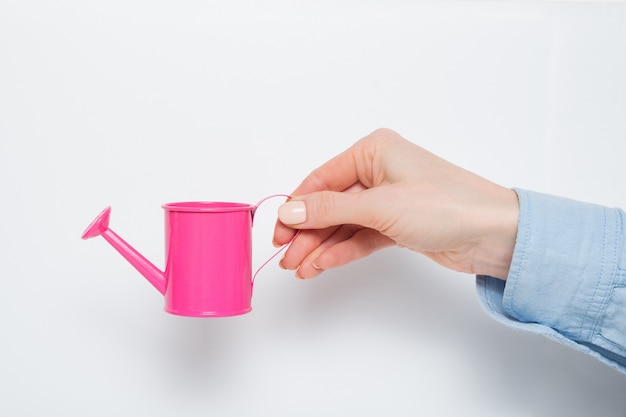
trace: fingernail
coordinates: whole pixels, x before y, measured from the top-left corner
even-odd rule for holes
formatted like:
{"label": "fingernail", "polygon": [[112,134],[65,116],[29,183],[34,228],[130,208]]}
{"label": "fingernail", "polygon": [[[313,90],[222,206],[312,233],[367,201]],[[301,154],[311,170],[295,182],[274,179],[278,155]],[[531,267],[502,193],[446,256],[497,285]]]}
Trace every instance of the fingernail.
{"label": "fingernail", "polygon": [[299,267],[295,272],[295,277],[300,280],[304,280],[304,279],[301,275],[300,277],[299,271]]}
{"label": "fingernail", "polygon": [[323,271],[323,268],[319,267],[316,262],[317,261],[317,257],[315,260],[313,260],[311,264],[314,269],[321,271]]}
{"label": "fingernail", "polygon": [[306,207],[304,201],[289,201],[280,206],[278,210],[278,217],[281,222],[287,225],[296,225],[302,223],[306,220]]}

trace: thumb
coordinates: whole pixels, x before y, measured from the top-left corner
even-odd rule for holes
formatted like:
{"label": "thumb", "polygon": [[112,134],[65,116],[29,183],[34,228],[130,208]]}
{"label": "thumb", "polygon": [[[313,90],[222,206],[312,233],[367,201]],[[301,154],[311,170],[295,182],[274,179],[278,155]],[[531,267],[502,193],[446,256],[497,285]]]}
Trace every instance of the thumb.
{"label": "thumb", "polygon": [[320,229],[343,224],[353,224],[370,227],[374,206],[368,198],[372,195],[366,191],[357,192],[337,192],[327,191],[315,192],[307,195],[295,197],[279,207],[278,212],[278,218],[285,225],[302,229]]}

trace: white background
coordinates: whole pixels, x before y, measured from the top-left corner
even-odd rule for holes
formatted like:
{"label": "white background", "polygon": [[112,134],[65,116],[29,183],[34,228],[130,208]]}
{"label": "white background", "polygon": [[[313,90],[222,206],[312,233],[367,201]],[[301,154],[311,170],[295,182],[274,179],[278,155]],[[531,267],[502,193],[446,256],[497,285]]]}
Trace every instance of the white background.
{"label": "white background", "polygon": [[[290,192],[308,172],[377,127],[390,127],[439,155],[503,185],[533,189],[626,208],[624,156],[626,152],[626,7],[625,3],[348,1],[288,2],[223,1],[1,1],[0,6],[0,404],[0,415],[290,416],[301,415],[626,416],[626,377],[594,360],[542,338],[501,327],[482,312],[474,292],[472,276],[450,272],[410,252],[394,248],[302,283],[272,263],[259,275],[251,314],[229,319],[182,319],[162,312],[162,297],[101,239],[80,241],[82,230],[105,205],[113,205],[111,227],[158,265],[163,265],[162,202],[181,200],[222,200],[254,203],[268,194]],[[274,251],[269,242],[278,202],[268,202],[255,219],[254,259],[258,265]]]}

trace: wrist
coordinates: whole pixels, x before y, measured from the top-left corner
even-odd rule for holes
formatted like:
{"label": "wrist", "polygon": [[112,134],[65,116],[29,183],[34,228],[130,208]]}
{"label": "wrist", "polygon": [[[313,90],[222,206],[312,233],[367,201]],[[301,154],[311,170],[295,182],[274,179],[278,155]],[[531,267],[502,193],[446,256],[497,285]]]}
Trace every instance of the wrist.
{"label": "wrist", "polygon": [[475,274],[484,275],[506,280],[508,275],[516,242],[520,208],[517,193],[513,190],[499,187],[497,197],[492,200],[491,208],[487,217],[483,233],[473,257],[473,269]]}

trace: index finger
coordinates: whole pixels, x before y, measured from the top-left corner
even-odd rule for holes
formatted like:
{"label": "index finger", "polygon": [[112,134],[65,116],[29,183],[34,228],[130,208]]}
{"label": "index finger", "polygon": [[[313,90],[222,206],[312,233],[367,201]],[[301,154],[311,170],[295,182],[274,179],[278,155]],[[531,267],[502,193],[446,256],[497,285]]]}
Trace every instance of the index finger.
{"label": "index finger", "polygon": [[[346,150],[314,170],[309,174],[293,192],[291,195],[295,197],[318,191],[344,191],[348,192],[361,191],[366,188],[360,180],[362,174],[359,168],[362,167],[363,153],[360,147],[361,140]],[[274,237],[274,244],[281,245],[289,241],[293,236],[294,230],[277,221],[275,226]]]}
{"label": "index finger", "polygon": [[304,195],[314,192],[321,191],[343,191],[357,182],[359,177],[358,172],[358,167],[356,161],[356,157],[355,144],[353,146],[328,161],[311,172],[292,193],[293,196]]}

